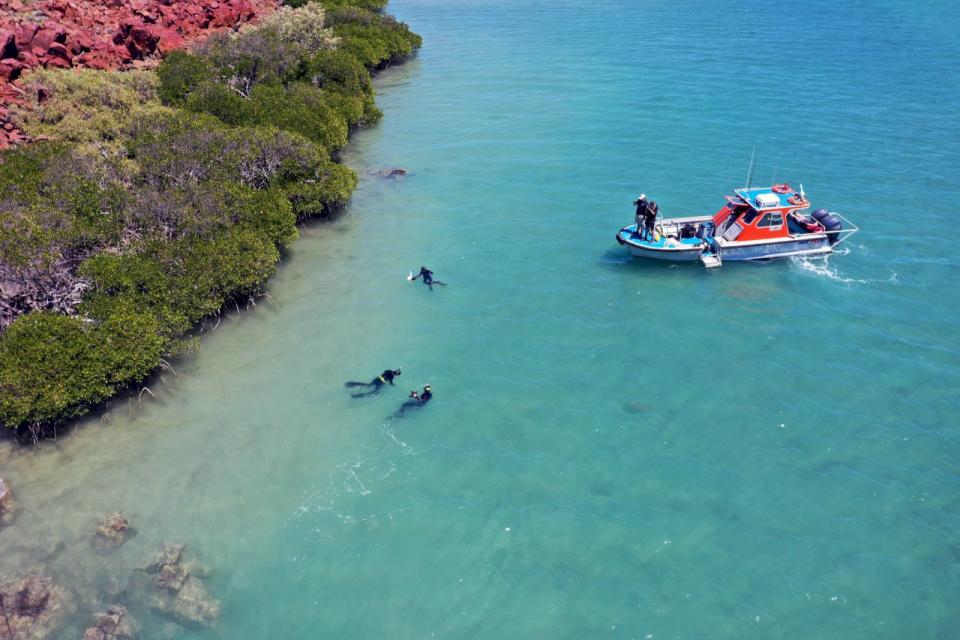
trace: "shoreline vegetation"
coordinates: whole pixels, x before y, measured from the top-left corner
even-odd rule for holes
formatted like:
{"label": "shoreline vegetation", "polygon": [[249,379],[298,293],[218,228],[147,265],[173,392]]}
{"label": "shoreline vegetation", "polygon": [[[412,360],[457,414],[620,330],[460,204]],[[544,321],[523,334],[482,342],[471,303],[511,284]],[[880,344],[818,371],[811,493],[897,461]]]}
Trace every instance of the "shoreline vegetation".
{"label": "shoreline vegetation", "polygon": [[35,441],[170,365],[169,360],[199,347],[192,330],[226,306],[256,299],[280,260],[283,248],[298,237],[298,222],[332,215],[347,203],[358,181],[354,172],[336,161],[352,129],[373,125],[382,115],[374,103],[373,72],[416,54],[422,39],[384,11],[387,0],[289,0],[255,26],[214,35],[193,52],[172,51],[154,71],[37,70],[22,80],[27,105],[14,111],[14,122],[38,142],[0,155],[0,424],[0,432]]}

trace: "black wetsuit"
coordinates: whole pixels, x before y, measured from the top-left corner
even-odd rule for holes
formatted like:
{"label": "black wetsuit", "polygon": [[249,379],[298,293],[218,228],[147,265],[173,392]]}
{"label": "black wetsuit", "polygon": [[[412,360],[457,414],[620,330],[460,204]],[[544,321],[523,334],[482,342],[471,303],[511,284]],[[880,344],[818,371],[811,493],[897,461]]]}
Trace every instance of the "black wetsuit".
{"label": "black wetsuit", "polygon": [[392,370],[386,370],[377,377],[368,383],[352,381],[345,383],[345,386],[350,387],[363,386],[368,387],[372,387],[372,390],[362,393],[353,393],[351,397],[362,397],[375,394],[380,392],[385,384],[388,383],[394,387],[394,379],[398,374]]}
{"label": "black wetsuit", "polygon": [[392,416],[396,418],[403,416],[405,412],[409,409],[419,408],[425,405],[432,397],[432,391],[426,390],[419,395],[415,396],[403,403],[396,413]]}
{"label": "black wetsuit", "polygon": [[434,280],[432,271],[422,266],[420,271],[417,275],[412,278],[415,280],[422,277],[424,283],[432,290],[432,285],[436,284],[439,285],[443,285],[447,284],[438,280]]}

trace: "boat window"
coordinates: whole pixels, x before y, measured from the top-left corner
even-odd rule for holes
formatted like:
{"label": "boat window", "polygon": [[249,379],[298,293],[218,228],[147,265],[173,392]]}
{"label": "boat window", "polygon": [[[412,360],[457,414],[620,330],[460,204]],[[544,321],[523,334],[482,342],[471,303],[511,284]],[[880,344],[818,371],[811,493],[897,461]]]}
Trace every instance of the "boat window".
{"label": "boat window", "polygon": [[764,216],[757,225],[759,227],[769,228],[772,230],[777,230],[782,228],[783,223],[782,212],[772,212],[764,215]]}
{"label": "boat window", "polygon": [[745,213],[741,219],[741,225],[747,226],[753,223],[755,219],[759,216],[760,212],[752,209]]}

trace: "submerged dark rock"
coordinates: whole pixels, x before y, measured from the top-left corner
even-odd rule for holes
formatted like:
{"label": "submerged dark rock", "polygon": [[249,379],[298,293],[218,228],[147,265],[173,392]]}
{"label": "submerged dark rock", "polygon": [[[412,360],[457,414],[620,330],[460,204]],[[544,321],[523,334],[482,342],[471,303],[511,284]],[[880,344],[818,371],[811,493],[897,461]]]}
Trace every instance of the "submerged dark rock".
{"label": "submerged dark rock", "polygon": [[386,168],[370,173],[381,177],[389,179],[397,179],[407,175],[408,174],[407,170],[400,168]]}
{"label": "submerged dark rock", "polygon": [[133,640],[139,632],[139,624],[122,605],[113,605],[104,613],[95,614],[95,625],[87,629],[82,640]]}
{"label": "submerged dark rock", "polygon": [[146,572],[153,576],[153,590],[147,602],[151,608],[188,626],[209,626],[219,617],[220,603],[210,593],[200,576],[203,572],[196,567],[184,562],[185,545],[175,544],[167,544],[145,568]]}
{"label": "submerged dark rock", "polygon": [[125,515],[119,512],[116,512],[105,515],[96,531],[93,542],[96,547],[102,550],[111,550],[116,548],[123,544],[127,538],[133,531],[129,526],[129,522]]}
{"label": "submerged dark rock", "polygon": [[11,524],[14,519],[17,507],[13,494],[3,479],[0,479],[0,526],[5,526]]}
{"label": "submerged dark rock", "polygon": [[63,620],[69,612],[69,600],[65,591],[55,585],[51,579],[37,574],[31,574],[21,578],[14,578],[0,584],[0,640],[42,640],[51,636],[60,626]]}

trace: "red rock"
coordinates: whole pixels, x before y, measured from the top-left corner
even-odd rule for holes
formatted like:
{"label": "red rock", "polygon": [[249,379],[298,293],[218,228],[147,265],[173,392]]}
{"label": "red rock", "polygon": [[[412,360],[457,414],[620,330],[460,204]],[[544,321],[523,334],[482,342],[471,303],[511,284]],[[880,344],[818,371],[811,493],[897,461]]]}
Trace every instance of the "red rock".
{"label": "red rock", "polygon": [[56,35],[54,40],[61,43],[65,42],[67,30],[58,20],[48,19],[41,24],[41,30],[48,30],[54,32]]}
{"label": "red rock", "polygon": [[29,48],[31,42],[38,30],[38,25],[31,23],[21,23],[16,30],[16,45],[21,50]]}
{"label": "red rock", "polygon": [[91,50],[94,47],[95,43],[94,39],[87,33],[79,32],[80,33],[73,34],[73,36],[70,40],[70,50],[75,54],[79,54],[83,52]]}
{"label": "red rock", "polygon": [[58,43],[52,43],[48,49],[48,53],[52,56],[58,57],[68,62],[73,58],[73,57],[67,49],[65,45]]}
{"label": "red rock", "polygon": [[15,80],[19,77],[22,70],[26,66],[21,62],[14,59],[5,59],[0,62],[0,80],[7,82],[11,82]]}
{"label": "red rock", "polygon": [[31,41],[31,45],[33,49],[47,50],[51,44],[57,42],[62,43],[65,41],[66,31],[60,31],[50,28],[44,28],[37,32]]}
{"label": "red rock", "polygon": [[17,56],[16,36],[14,31],[5,29],[0,31],[0,59],[5,58],[12,58]]}
{"label": "red rock", "polygon": [[140,25],[132,28],[130,34],[131,38],[141,50],[152,52],[159,38],[151,28]]}
{"label": "red rock", "polygon": [[70,68],[72,63],[59,57],[50,57],[46,62],[46,67],[63,68]]}
{"label": "red rock", "polygon": [[228,6],[221,5],[214,9],[212,18],[209,25],[213,28],[231,27],[239,21],[239,17],[234,9]]}
{"label": "red rock", "polygon": [[17,59],[23,63],[27,67],[31,68],[39,66],[39,60],[36,56],[31,53],[27,51],[20,51],[17,56]]}
{"label": "red rock", "polygon": [[158,39],[157,48],[161,54],[166,54],[174,50],[185,47],[185,40],[178,32],[172,29],[157,30]]}

